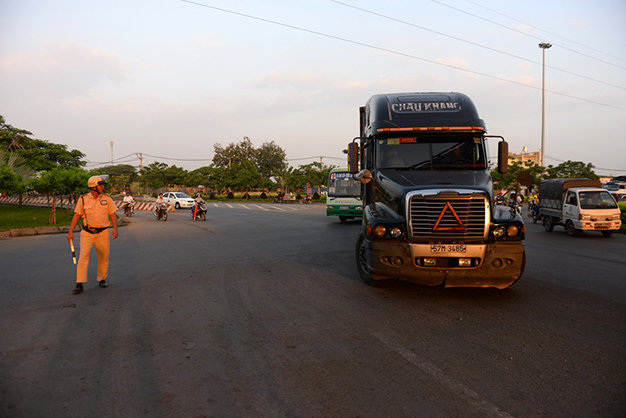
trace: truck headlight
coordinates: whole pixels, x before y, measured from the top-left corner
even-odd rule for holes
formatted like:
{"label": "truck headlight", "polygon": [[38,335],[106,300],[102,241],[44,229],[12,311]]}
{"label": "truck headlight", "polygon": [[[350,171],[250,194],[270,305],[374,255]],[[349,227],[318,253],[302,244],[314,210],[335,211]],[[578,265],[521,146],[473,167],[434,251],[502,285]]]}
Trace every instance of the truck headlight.
{"label": "truck headlight", "polygon": [[579,217],[580,220],[583,221],[591,221],[591,217],[590,215],[586,215],[580,214]]}
{"label": "truck headlight", "polygon": [[500,239],[503,238],[506,232],[505,228],[502,226],[497,226],[493,231],[493,235],[496,239]]}
{"label": "truck headlight", "polygon": [[398,227],[392,227],[389,233],[392,239],[393,238],[398,238],[401,236],[402,232],[400,228]]}
{"label": "truck headlight", "polygon": [[508,238],[513,238],[517,236],[519,234],[520,230],[518,226],[516,225],[509,225],[506,230]]}
{"label": "truck headlight", "polygon": [[386,226],[382,224],[377,224],[373,229],[373,233],[376,238],[380,238],[384,237],[387,231],[387,230]]}

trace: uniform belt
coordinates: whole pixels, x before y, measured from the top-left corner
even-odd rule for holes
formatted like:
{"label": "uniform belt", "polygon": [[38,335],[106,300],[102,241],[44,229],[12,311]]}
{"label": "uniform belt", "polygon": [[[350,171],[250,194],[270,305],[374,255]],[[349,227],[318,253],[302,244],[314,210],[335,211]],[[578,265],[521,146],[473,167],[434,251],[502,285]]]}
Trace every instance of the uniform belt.
{"label": "uniform belt", "polygon": [[101,232],[109,228],[110,228],[110,226],[104,227],[91,227],[83,225],[82,228],[85,231],[91,234],[96,234]]}

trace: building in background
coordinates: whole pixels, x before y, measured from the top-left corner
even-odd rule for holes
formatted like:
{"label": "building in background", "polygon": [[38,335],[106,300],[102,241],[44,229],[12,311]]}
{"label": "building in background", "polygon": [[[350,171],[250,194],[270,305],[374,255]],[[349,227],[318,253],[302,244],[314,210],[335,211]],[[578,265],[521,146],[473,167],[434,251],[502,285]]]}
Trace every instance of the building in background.
{"label": "building in background", "polygon": [[541,165],[541,151],[528,152],[528,147],[524,146],[520,154],[510,152],[508,156],[509,161],[509,165],[515,162],[521,162],[524,167],[527,161],[531,161],[538,165]]}

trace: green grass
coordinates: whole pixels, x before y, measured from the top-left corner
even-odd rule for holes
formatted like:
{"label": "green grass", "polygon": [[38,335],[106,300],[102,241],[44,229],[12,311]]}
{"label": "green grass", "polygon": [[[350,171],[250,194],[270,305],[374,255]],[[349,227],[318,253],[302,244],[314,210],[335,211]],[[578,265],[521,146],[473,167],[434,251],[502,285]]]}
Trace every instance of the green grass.
{"label": "green grass", "polygon": [[[49,220],[51,208],[28,206],[19,207],[15,205],[0,205],[0,230],[4,230],[22,228],[29,228],[45,226],[50,226]],[[57,226],[70,225],[73,214],[73,210],[62,209],[56,208],[56,214]]]}

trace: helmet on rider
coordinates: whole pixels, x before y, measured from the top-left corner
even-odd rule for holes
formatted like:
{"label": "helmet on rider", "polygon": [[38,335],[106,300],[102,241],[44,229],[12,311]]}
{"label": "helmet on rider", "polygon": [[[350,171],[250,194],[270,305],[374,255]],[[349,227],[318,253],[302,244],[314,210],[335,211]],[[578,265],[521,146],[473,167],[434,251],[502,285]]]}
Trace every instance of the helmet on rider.
{"label": "helmet on rider", "polygon": [[88,180],[88,187],[94,189],[92,188],[96,188],[99,185],[106,185],[107,183],[102,177],[95,175],[97,176],[91,176]]}

